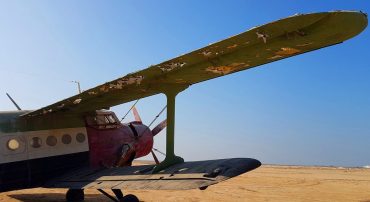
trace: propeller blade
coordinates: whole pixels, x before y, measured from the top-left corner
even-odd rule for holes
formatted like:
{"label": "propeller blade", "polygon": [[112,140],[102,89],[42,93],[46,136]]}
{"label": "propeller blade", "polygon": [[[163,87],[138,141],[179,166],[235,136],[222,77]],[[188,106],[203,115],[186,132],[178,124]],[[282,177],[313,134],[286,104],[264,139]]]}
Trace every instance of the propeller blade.
{"label": "propeller blade", "polygon": [[142,121],[138,112],[135,106],[132,108],[135,119],[135,121],[139,122],[143,122]]}
{"label": "propeller blade", "polygon": [[152,155],[157,165],[158,163],[159,165],[159,161],[157,157],[153,151],[152,149],[151,151]]}
{"label": "propeller blade", "polygon": [[157,135],[157,134],[163,130],[165,127],[166,129],[167,124],[167,120],[165,118],[165,120],[158,124],[152,131],[153,136]]}

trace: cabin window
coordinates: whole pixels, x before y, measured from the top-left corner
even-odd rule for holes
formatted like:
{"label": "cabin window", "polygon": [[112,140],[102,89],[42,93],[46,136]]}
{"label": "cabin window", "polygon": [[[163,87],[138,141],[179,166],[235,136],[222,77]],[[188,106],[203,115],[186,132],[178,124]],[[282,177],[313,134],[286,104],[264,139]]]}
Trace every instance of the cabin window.
{"label": "cabin window", "polygon": [[17,141],[19,140],[14,139],[10,139],[7,143],[7,145],[8,149],[13,151],[17,150],[20,146],[19,142]]}
{"label": "cabin window", "polygon": [[108,129],[117,128],[121,125],[119,121],[115,115],[113,114],[105,113],[107,114],[99,114],[95,116],[90,116],[86,117],[86,121],[87,125],[95,128],[102,129]]}
{"label": "cabin window", "polygon": [[116,119],[111,115],[107,115],[106,118],[108,119],[109,123],[113,124],[117,123]]}
{"label": "cabin window", "polygon": [[33,137],[30,142],[30,144],[33,148],[37,148],[41,147],[42,142],[41,138],[37,137]]}
{"label": "cabin window", "polygon": [[71,136],[68,134],[64,134],[62,137],[62,142],[65,144],[70,144],[72,140]]}
{"label": "cabin window", "polygon": [[55,146],[57,143],[57,138],[54,136],[48,136],[46,140],[46,144],[50,146]]}
{"label": "cabin window", "polygon": [[76,136],[76,138],[77,142],[82,143],[84,142],[86,138],[85,136],[86,135],[82,133],[78,133]]}

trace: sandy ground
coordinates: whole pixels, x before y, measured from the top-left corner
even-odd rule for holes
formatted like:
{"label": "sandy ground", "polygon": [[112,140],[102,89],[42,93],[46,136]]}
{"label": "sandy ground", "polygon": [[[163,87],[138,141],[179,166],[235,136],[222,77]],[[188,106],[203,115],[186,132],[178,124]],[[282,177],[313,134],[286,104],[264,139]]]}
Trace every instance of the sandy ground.
{"label": "sandy ground", "polygon": [[[341,201],[345,202],[352,201],[370,202],[370,169],[351,168],[313,167],[291,166],[282,166],[264,165],[258,169],[229,180],[210,187],[203,191],[199,190],[179,191],[141,191],[127,190],[124,192],[137,195],[141,201],[149,202],[160,201],[263,201]],[[6,201],[45,202],[49,201],[60,202],[64,201],[66,189],[46,189],[39,188],[8,192],[0,194],[0,201]],[[111,201],[94,190],[88,190],[86,193],[86,201],[96,202],[107,201]]]}

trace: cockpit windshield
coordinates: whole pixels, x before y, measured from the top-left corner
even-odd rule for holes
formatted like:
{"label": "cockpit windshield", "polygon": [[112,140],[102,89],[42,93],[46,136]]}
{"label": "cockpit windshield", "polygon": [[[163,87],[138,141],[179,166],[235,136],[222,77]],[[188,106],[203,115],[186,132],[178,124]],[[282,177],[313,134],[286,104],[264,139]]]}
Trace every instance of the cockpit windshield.
{"label": "cockpit windshield", "polygon": [[88,126],[100,129],[107,129],[116,128],[120,126],[121,126],[120,122],[113,112],[109,113],[98,113],[94,116],[87,116],[86,118],[86,122],[87,126]]}

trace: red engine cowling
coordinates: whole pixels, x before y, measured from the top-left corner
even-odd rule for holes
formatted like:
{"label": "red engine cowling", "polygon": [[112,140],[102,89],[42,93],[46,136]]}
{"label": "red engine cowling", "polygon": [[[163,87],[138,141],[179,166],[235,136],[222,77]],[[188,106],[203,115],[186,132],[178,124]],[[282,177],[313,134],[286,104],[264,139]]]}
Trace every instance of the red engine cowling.
{"label": "red engine cowling", "polygon": [[[124,163],[122,163],[122,159],[128,159],[132,160],[149,154],[153,146],[153,136],[150,129],[146,126],[137,122],[133,122],[129,124],[120,124],[119,126],[111,128],[104,128],[88,127],[87,130],[89,142],[90,158],[90,162],[91,166],[96,167],[111,167],[119,165],[127,165]],[[129,152],[123,153],[124,145],[129,146],[130,150]],[[122,156],[124,155],[135,155],[131,157]]]}

